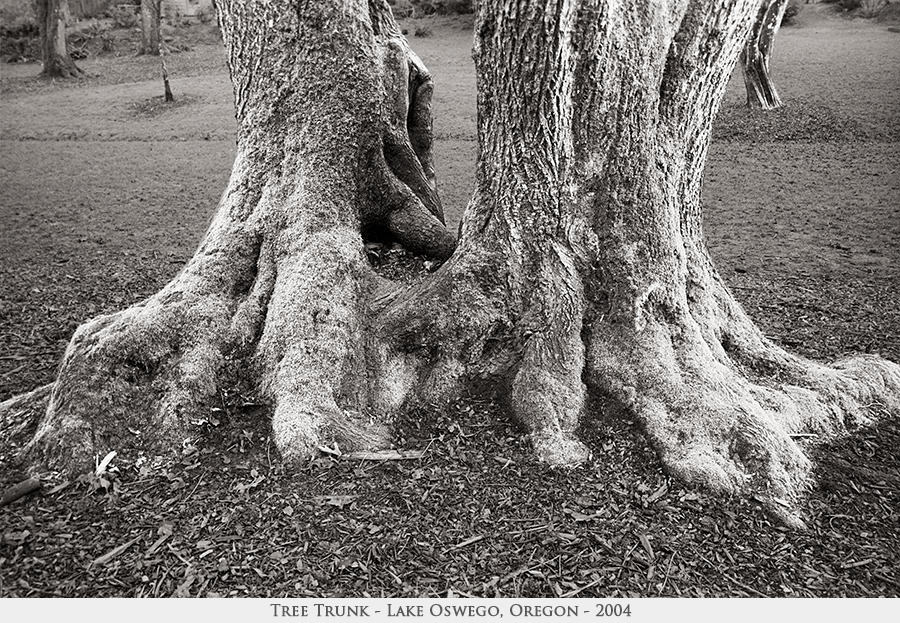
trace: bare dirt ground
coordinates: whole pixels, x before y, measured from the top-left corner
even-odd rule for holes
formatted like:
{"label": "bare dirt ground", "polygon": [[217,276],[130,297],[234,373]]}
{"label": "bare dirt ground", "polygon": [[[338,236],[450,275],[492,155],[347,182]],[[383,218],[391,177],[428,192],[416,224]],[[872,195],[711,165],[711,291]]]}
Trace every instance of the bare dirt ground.
{"label": "bare dirt ground", "polygon": [[[453,593],[480,595],[900,595],[900,465],[896,453],[900,430],[894,421],[821,451],[820,484],[809,496],[807,533],[790,533],[773,526],[752,500],[720,500],[683,489],[665,477],[653,454],[627,420],[599,410],[585,428],[597,460],[579,471],[554,472],[535,464],[514,426],[492,404],[474,399],[445,412],[399,423],[398,445],[430,449],[422,461],[372,465],[323,458],[299,473],[284,473],[269,445],[267,424],[235,395],[223,395],[223,409],[205,437],[187,445],[182,463],[124,470],[107,487],[87,478],[0,510],[0,595],[443,595]],[[234,152],[231,93],[220,46],[200,45],[169,59],[177,106],[154,105],[161,92],[154,58],[100,58],[79,62],[93,77],[74,83],[36,81],[37,65],[2,66],[0,80],[0,400],[49,381],[76,324],[96,314],[121,308],[155,291],[182,266],[201,236],[227,179]],[[838,19],[810,11],[779,35],[772,70],[788,107],[775,113],[750,113],[743,108],[743,84],[736,75],[717,123],[704,188],[707,237],[720,269],[767,334],[805,355],[825,360],[857,350],[900,359],[900,35],[873,21]],[[470,23],[463,19],[430,21],[434,36],[411,40],[436,77],[437,171],[448,220],[455,228],[471,191],[475,149],[475,95]],[[17,480],[15,423],[0,423],[0,487]],[[125,542],[132,544],[105,563],[89,563]]]}

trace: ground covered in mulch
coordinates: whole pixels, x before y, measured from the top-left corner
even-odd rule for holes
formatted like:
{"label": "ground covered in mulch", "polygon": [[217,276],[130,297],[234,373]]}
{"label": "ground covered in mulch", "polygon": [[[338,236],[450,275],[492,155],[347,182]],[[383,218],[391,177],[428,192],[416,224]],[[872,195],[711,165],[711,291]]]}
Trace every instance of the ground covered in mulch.
{"label": "ground covered in mulch", "polygon": [[900,440],[897,424],[860,432],[849,441],[823,451],[818,484],[806,506],[808,532],[791,532],[772,522],[753,499],[715,499],[670,482],[641,436],[624,418],[598,410],[584,432],[596,456],[590,467],[557,472],[536,464],[521,435],[491,401],[471,399],[441,411],[411,414],[398,428],[397,446],[425,451],[420,459],[400,461],[357,461],[327,454],[296,468],[285,468],[271,446],[262,409],[233,394],[211,415],[203,433],[185,445],[178,461],[122,463],[112,475],[48,482],[43,493],[21,502],[1,514],[0,579],[5,596],[445,596],[449,595],[500,596],[844,596],[900,594],[897,509],[900,505],[895,449]]}
{"label": "ground covered in mulch", "polygon": [[[831,446],[815,449],[817,484],[802,507],[809,530],[791,532],[773,522],[754,499],[721,499],[683,488],[667,478],[643,437],[623,414],[608,412],[598,400],[582,430],[595,460],[578,470],[554,471],[536,463],[522,435],[492,396],[474,395],[454,405],[410,414],[396,427],[396,447],[425,452],[418,460],[363,461],[328,453],[300,466],[284,466],[270,441],[266,410],[251,393],[232,387],[171,461],[121,454],[104,477],[44,474],[43,490],[0,510],[0,596],[286,596],[365,595],[594,596],[900,596],[900,427],[896,415]],[[233,155],[233,121],[220,48],[200,45],[169,60],[179,106],[159,106],[155,60],[138,58],[86,60],[96,77],[70,84],[38,82],[20,66],[0,77],[0,226],[7,237],[0,247],[0,400],[49,382],[75,326],[90,317],[127,306],[158,289],[189,258],[224,186]],[[774,62],[787,109],[768,115],[745,111],[739,76],[732,85],[716,126],[704,190],[707,235],[718,266],[747,309],[773,339],[806,356],[829,360],[850,352],[875,352],[900,361],[900,207],[896,36],[874,24],[809,22],[800,29],[784,29]],[[436,160],[449,221],[455,226],[470,191],[474,146],[474,83],[470,59],[471,33],[456,23],[435,21],[432,37],[412,40],[437,78]],[[35,424],[0,421],[0,489],[29,476],[14,458]],[[371,247],[374,262],[386,261],[397,251]]]}

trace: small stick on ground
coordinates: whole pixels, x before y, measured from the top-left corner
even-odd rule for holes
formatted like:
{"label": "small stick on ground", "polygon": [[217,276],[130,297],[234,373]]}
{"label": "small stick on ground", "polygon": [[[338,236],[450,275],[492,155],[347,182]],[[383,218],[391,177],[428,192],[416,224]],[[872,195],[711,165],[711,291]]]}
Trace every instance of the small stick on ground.
{"label": "small stick on ground", "polygon": [[41,483],[38,477],[31,477],[5,490],[0,498],[0,508],[5,506],[20,498],[25,496],[41,488]]}
{"label": "small stick on ground", "polygon": [[142,537],[138,536],[118,546],[106,553],[95,559],[91,562],[91,566],[102,565],[114,558],[125,551],[138,541]]}
{"label": "small stick on ground", "polygon": [[424,455],[424,451],[416,450],[399,451],[393,450],[386,450],[382,451],[362,451],[346,453],[341,456],[346,459],[380,461],[395,460],[413,460],[422,458]]}

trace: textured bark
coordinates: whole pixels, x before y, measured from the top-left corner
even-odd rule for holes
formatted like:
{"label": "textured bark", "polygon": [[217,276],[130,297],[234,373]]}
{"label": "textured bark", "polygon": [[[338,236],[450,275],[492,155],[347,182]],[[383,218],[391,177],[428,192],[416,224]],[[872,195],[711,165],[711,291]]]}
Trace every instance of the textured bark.
{"label": "textured bark", "polygon": [[141,44],[138,54],[159,55],[161,42],[160,29],[161,0],[141,0]]}
{"label": "textured bark", "polygon": [[549,1],[547,5],[509,0],[483,0],[476,23],[480,148],[475,195],[465,214],[458,252],[435,277],[386,313],[383,334],[398,334],[410,347],[428,344],[432,364],[417,381],[453,393],[467,373],[508,380],[512,410],[533,437],[539,457],[564,466],[582,461],[587,451],[572,435],[590,393],[635,415],[673,475],[719,491],[754,491],[771,499],[793,499],[806,488],[810,463],[795,438],[813,433],[822,441],[871,421],[873,404],[900,411],[900,366],[877,358],[857,357],[826,366],[792,356],[765,339],[732,296],[715,269],[703,242],[700,191],[712,123],[758,5],[757,1],[644,3]]}
{"label": "textured bark", "polygon": [[43,68],[40,75],[53,78],[65,78],[76,77],[84,73],[75,64],[68,52],[66,40],[66,17],[68,13],[68,5],[67,0],[36,0],[35,5],[37,19],[40,30]]}
{"label": "textured bark", "polygon": [[285,457],[306,456],[320,443],[337,440],[344,446],[383,446],[386,430],[375,421],[367,361],[368,338],[365,334],[371,297],[382,284],[365,259],[361,230],[381,229],[412,249],[446,258],[455,248],[455,237],[444,229],[431,158],[431,77],[399,32],[385,1],[299,4],[237,1],[217,3],[234,90],[239,143],[231,178],[200,247],[179,274],[158,293],[127,310],[92,320],[78,328],[64,357],[43,422],[29,448],[30,455],[59,467],[76,467],[113,447],[163,452],[197,431],[193,424],[218,397],[218,391],[237,368],[241,382],[254,388],[272,403],[274,436]]}
{"label": "textured bark", "polygon": [[741,55],[740,60],[747,92],[747,107],[769,110],[776,109],[783,105],[770,75],[769,65],[775,38],[790,0],[764,0],[760,7]]}
{"label": "textured bark", "polygon": [[792,356],[765,339],[729,292],[710,259],[702,238],[700,191],[711,126],[759,3],[755,0],[624,3],[607,0],[481,0],[476,25],[479,148],[475,192],[464,216],[458,249],[432,277],[409,288],[378,278],[363,257],[364,234],[386,231],[411,248],[447,258],[455,242],[443,228],[431,156],[431,77],[401,37],[384,1],[319,2],[293,10],[261,1],[218,3],[238,119],[238,153],[227,189],[205,239],[183,271],[157,294],[131,309],[80,326],[66,354],[43,422],[30,448],[34,456],[67,465],[126,445],[161,449],[191,433],[191,418],[201,414],[233,370],[271,402],[274,438],[285,458],[307,457],[323,442],[366,451],[386,445],[390,417],[404,409],[454,398],[465,384],[478,378],[505,389],[511,410],[531,436],[539,458],[559,466],[586,461],[590,452],[575,436],[590,394],[635,416],[674,475],[713,489],[791,499],[804,491],[810,463],[793,436],[814,433],[822,441],[871,421],[873,404],[900,412],[900,366],[873,357],[854,358],[826,366]]}

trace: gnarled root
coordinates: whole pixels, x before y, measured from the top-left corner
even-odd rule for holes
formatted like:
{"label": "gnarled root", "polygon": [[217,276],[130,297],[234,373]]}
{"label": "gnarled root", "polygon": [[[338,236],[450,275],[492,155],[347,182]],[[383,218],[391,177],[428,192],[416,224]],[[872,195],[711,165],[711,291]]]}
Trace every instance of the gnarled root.
{"label": "gnarled root", "polygon": [[533,284],[522,288],[524,315],[518,330],[523,332],[524,344],[511,387],[511,405],[514,416],[529,430],[538,459],[559,467],[577,466],[589,458],[590,453],[586,446],[575,437],[575,431],[585,410],[586,389],[582,379],[585,357],[585,350],[581,335],[585,304],[583,287],[571,253],[557,243],[552,243],[556,252],[539,264],[538,277]]}
{"label": "gnarled root", "polygon": [[449,258],[456,246],[456,237],[446,229],[442,206],[438,195],[432,152],[433,137],[432,106],[433,80],[426,67],[411,48],[392,20],[388,23],[375,23],[376,41],[378,45],[386,103],[386,120],[379,147],[370,154],[369,170],[371,179],[366,181],[371,197],[370,206],[363,214],[363,227],[368,230],[384,229],[396,240],[415,253],[427,254],[441,260]]}
{"label": "gnarled root", "polygon": [[430,281],[395,296],[380,316],[377,335],[386,346],[382,368],[395,370],[395,377],[405,379],[402,384],[394,383],[382,389],[383,394],[402,393],[403,399],[391,398],[396,405],[440,404],[461,394],[466,381],[483,381],[507,391],[512,414],[530,436],[539,459],[555,466],[567,467],[580,464],[590,456],[589,450],[574,434],[584,410],[586,390],[581,378],[584,362],[584,348],[580,333],[584,303],[580,283],[571,262],[549,261],[541,270],[546,271],[540,287],[532,288],[521,285],[522,271],[509,266],[510,259],[502,251],[473,247],[461,249]]}
{"label": "gnarled root", "polygon": [[129,447],[161,452],[179,444],[190,435],[191,422],[216,395],[225,359],[253,341],[268,294],[265,275],[269,270],[257,237],[225,228],[219,230],[218,246],[210,240],[175,279],[155,295],[124,311],[95,318],[78,328],[68,346],[52,389],[45,415],[32,442],[25,448],[29,457],[53,467],[67,469],[90,463],[96,455]]}
{"label": "gnarled root", "polygon": [[49,463],[88,463],[96,454],[127,446],[138,446],[147,450],[161,450],[181,443],[189,434],[189,419],[198,413],[199,407],[215,397],[224,357],[226,335],[231,315],[223,301],[188,298],[172,303],[150,300],[145,305],[95,319],[79,327],[68,347],[50,398],[47,414],[28,449],[36,452]]}
{"label": "gnarled root", "polygon": [[[363,234],[383,231],[412,250],[446,260],[457,242],[444,226],[432,160],[431,77],[398,30],[386,1],[369,2],[371,32],[359,21],[347,22],[346,40],[358,60],[358,84],[373,88],[355,89],[346,79],[342,89],[323,91],[321,86],[343,78],[330,55],[312,55],[296,73],[271,75],[266,87],[279,95],[255,93],[257,75],[235,74],[240,147],[229,184],[203,243],[182,273],[155,295],[128,310],[94,319],[79,328],[71,341],[50,396],[46,415],[28,449],[32,457],[67,468],[88,463],[98,454],[131,446],[162,453],[191,435],[191,425],[217,395],[230,362],[241,368],[242,378],[273,402],[274,440],[287,458],[308,457],[321,445],[336,442],[344,447],[377,448],[389,443],[384,422],[396,405],[371,399],[376,387],[397,386],[397,380],[376,381],[369,372],[384,349],[366,333],[378,281],[363,254]],[[328,117],[328,123],[309,122],[316,115]],[[326,6],[320,17],[325,19],[335,7]],[[284,45],[303,46],[289,36]],[[289,21],[297,16],[281,11],[279,15]]]}
{"label": "gnarled root", "polygon": [[[854,427],[871,422],[874,400],[896,409],[900,395],[900,366],[877,358],[856,359],[829,367],[790,356],[771,345],[768,359],[786,359],[795,373],[789,376],[749,374],[745,361],[732,358],[717,339],[709,339],[714,332],[702,330],[715,322],[710,317],[685,314],[673,323],[651,322],[640,331],[632,327],[604,325],[595,328],[591,338],[587,370],[591,384],[631,409],[646,431],[670,471],[683,480],[722,492],[752,492],[790,505],[809,485],[811,465],[802,443],[812,435],[817,443],[851,431]],[[757,329],[751,324],[743,328],[745,336]]]}
{"label": "gnarled root", "polygon": [[255,359],[262,372],[262,389],[274,402],[272,426],[276,444],[287,459],[308,458],[320,444],[338,443],[343,449],[375,449],[389,444],[388,429],[378,422],[369,408],[365,328],[368,298],[374,285],[374,279],[363,255],[358,233],[348,229],[335,228],[299,239],[290,252],[277,263],[279,275],[268,308],[268,318],[260,340]]}

